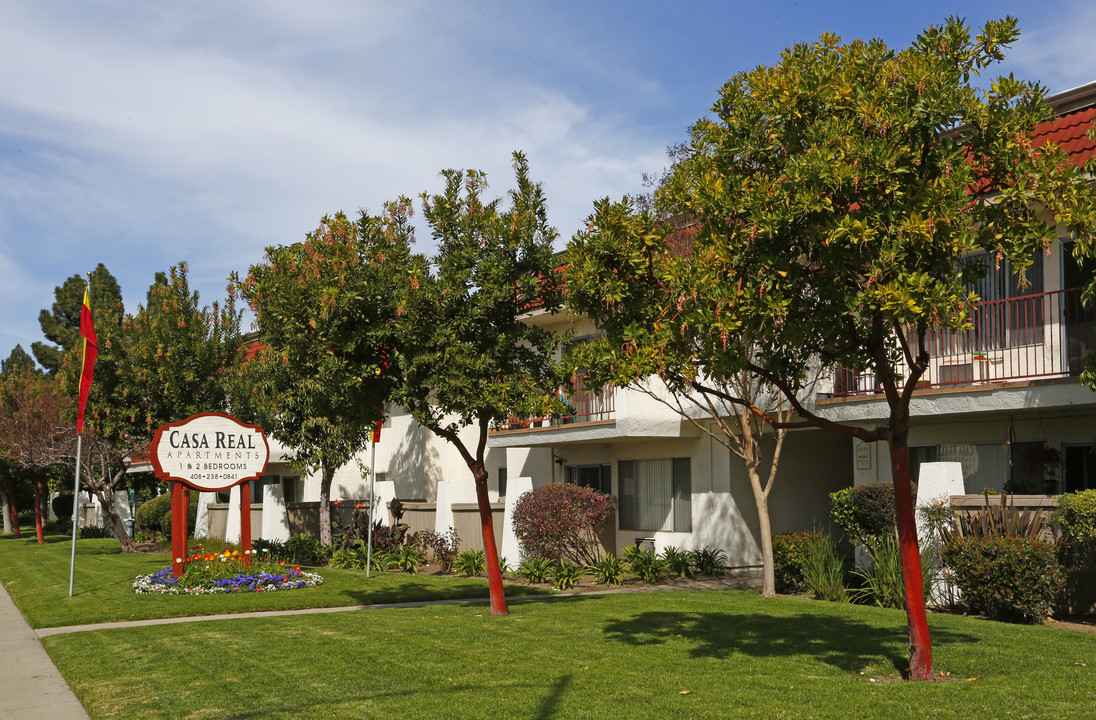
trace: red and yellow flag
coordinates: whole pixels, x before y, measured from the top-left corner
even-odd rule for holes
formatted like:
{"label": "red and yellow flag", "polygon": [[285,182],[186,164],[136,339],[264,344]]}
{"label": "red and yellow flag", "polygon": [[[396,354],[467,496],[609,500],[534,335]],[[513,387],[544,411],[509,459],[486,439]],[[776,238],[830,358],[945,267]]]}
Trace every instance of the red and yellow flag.
{"label": "red and yellow flag", "polygon": [[378,420],[372,432],[371,439],[373,443],[379,442],[380,438],[383,421],[382,420]]}
{"label": "red and yellow flag", "polygon": [[90,304],[89,291],[85,288],[80,320],[80,332],[84,340],[78,407],[77,428],[78,435],[82,435],[83,431],[85,410],[92,382],[93,370],[97,354],[97,342],[92,319]]}

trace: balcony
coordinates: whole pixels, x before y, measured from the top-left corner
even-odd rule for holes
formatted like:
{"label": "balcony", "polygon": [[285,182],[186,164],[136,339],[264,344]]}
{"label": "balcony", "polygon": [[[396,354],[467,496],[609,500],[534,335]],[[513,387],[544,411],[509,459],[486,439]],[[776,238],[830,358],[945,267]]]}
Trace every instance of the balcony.
{"label": "balcony", "polygon": [[[953,331],[937,326],[929,331],[926,340],[931,359],[929,368],[919,382],[922,387],[957,387],[1075,376],[1081,373],[1085,354],[1096,346],[1096,311],[1082,307],[1080,287],[976,304],[972,309],[970,330]],[[839,366],[835,370],[832,397],[870,395],[882,391],[872,372],[858,373]],[[906,364],[899,361],[895,369],[898,376],[906,376]]]}
{"label": "balcony", "polygon": [[560,427],[567,425],[615,420],[615,389],[609,384],[593,389],[587,388],[584,373],[578,373],[573,378],[573,390],[568,392],[566,388],[559,388],[560,396],[568,407],[569,412],[558,416],[531,418],[520,418],[512,416],[492,429],[491,433],[519,432]]}

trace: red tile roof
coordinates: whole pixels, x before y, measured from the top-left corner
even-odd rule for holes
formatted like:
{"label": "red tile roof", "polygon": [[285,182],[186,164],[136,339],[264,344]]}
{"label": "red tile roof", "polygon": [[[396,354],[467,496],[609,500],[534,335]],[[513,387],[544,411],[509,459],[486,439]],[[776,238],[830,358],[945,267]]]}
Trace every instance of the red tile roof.
{"label": "red tile roof", "polygon": [[1096,118],[1096,106],[1066,113],[1036,127],[1032,134],[1033,146],[1038,147],[1048,143],[1056,143],[1067,153],[1076,164],[1082,165],[1096,155],[1096,139],[1087,138],[1087,134]]}

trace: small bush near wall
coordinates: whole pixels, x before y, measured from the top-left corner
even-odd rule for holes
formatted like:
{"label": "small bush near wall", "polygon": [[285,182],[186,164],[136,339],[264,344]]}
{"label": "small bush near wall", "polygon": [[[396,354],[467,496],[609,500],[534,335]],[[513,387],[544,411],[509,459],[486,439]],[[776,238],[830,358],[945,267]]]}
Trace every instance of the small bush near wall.
{"label": "small bush near wall", "polygon": [[599,558],[598,532],[611,513],[611,506],[607,497],[589,488],[561,483],[549,483],[522,494],[514,506],[513,525],[524,557],[541,557],[553,560],[567,559],[581,566],[593,565]]}
{"label": "small bush near wall", "polygon": [[[879,539],[894,533],[896,525],[895,501],[892,483],[866,483],[830,494],[831,514],[836,524],[844,530],[849,541],[856,545],[868,545]],[[917,488],[913,485],[913,496],[916,497]]]}
{"label": "small bush near wall", "polygon": [[[170,536],[171,532],[171,493],[169,492],[158,496],[140,505],[137,509],[135,519],[137,528],[161,533]],[[196,521],[199,496],[199,491],[191,491],[188,512],[188,528],[192,532]]]}
{"label": "small bush near wall", "polygon": [[951,568],[965,604],[973,611],[998,619],[1038,623],[1048,617],[1064,582],[1064,574],[1057,560],[1054,546],[1044,541],[1019,536],[987,535],[954,538],[943,548],[942,559]]}
{"label": "small bush near wall", "polygon": [[807,550],[812,541],[818,537],[818,533],[807,531],[777,534],[773,536],[773,548],[776,589],[778,593],[796,593],[801,592],[805,589],[804,580],[804,567],[806,562]]}
{"label": "small bush near wall", "polygon": [[1061,494],[1058,499],[1058,507],[1054,513],[1054,521],[1062,533],[1064,541],[1068,542],[1079,554],[1090,556],[1096,553],[1096,489]]}

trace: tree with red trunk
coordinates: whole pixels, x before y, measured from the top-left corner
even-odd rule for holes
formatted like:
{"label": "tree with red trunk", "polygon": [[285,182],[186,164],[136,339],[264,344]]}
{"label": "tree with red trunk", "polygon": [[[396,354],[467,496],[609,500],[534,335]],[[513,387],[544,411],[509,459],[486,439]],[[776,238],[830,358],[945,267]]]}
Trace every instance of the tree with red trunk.
{"label": "tree with red trunk", "polygon": [[[737,74],[724,85],[710,115],[691,127],[691,143],[655,194],[658,210],[695,219],[700,227],[687,252],[666,245],[671,228],[651,215],[633,212],[629,204],[599,203],[586,231],[572,246],[572,273],[586,293],[598,281],[586,310],[609,332],[611,343],[699,392],[694,382],[746,370],[779,391],[798,416],[785,420],[769,417],[773,428],[815,427],[889,446],[910,636],[910,679],[932,680],[933,670],[909,475],[910,399],[930,363],[931,332],[968,327],[972,282],[985,267],[960,261],[977,251],[1010,264],[1021,275],[1058,235],[1071,231],[1083,247],[1096,229],[1093,194],[1084,174],[1057,146],[1032,147],[1030,131],[1050,114],[1039,86],[1000,77],[983,93],[970,84],[971,77],[1003,57],[1003,49],[1018,36],[1014,18],[988,22],[976,38],[963,21],[954,18],[924,31],[909,48],[894,51],[879,41],[843,43],[834,35],[786,49],[777,64]],[[802,392],[813,368],[840,366],[871,375],[888,408],[888,419],[874,428],[838,423],[817,414]],[[724,391],[722,399],[762,416],[765,409]]]}
{"label": "tree with red trunk", "polygon": [[[57,378],[43,373],[32,367],[20,367],[0,375],[0,455],[19,471],[17,475],[32,487],[38,543],[43,543],[43,526],[45,519],[48,484],[51,474],[63,460],[62,450],[68,435],[74,433],[74,425],[69,421],[71,401],[64,393]],[[13,498],[13,488],[5,481],[5,493]]]}
{"label": "tree with red trunk", "polygon": [[[561,338],[522,319],[535,306],[550,312],[561,307],[552,244],[557,232],[548,224],[546,205],[540,185],[529,180],[527,160],[515,152],[516,188],[509,192],[509,207],[502,208],[499,200],[484,201],[482,194],[487,182],[483,172],[445,170],[446,189],[438,195],[422,195],[424,213],[439,251],[433,258],[414,257],[399,306],[399,336],[397,358],[404,380],[392,399],[418,422],[456,447],[473,476],[480,514],[493,614],[507,614],[488,495],[486,448],[489,428],[511,416],[542,416],[559,406],[560,365],[555,357]],[[468,427],[476,429],[471,438],[461,430]]]}

